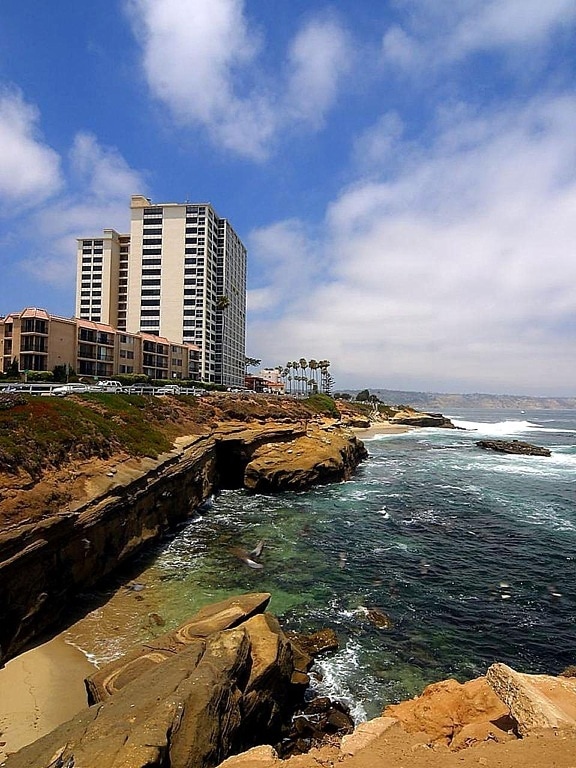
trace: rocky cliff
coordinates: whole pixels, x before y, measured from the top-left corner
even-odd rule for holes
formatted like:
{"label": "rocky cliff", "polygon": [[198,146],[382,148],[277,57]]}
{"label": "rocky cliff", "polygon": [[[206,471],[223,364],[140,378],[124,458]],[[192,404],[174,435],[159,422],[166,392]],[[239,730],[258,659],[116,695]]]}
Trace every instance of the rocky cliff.
{"label": "rocky cliff", "polygon": [[[27,505],[28,520],[4,529],[0,536],[0,659],[2,663],[21,651],[39,633],[57,625],[75,593],[93,586],[149,543],[189,518],[216,487],[246,487],[261,491],[306,488],[315,483],[347,479],[367,453],[362,443],[353,436],[334,427],[335,420],[315,419],[312,414],[304,413],[307,418],[295,419],[288,414],[286,423],[272,420],[242,421],[231,419],[203,427],[203,433],[177,437],[173,449],[152,458],[137,458],[119,454],[108,459],[68,463],[34,483],[11,489],[6,503]],[[44,515],[42,504],[42,488],[47,499],[62,484],[70,489],[67,504],[57,514]]]}

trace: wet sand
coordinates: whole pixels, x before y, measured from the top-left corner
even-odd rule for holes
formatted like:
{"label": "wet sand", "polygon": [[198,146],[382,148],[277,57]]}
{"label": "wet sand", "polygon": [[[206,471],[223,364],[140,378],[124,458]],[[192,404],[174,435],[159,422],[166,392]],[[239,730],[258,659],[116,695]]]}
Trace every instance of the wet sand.
{"label": "wet sand", "polygon": [[88,704],[83,680],[95,670],[84,654],[59,636],[9,661],[0,672],[0,762],[9,752],[14,752],[51,731],[58,725],[70,719]]}

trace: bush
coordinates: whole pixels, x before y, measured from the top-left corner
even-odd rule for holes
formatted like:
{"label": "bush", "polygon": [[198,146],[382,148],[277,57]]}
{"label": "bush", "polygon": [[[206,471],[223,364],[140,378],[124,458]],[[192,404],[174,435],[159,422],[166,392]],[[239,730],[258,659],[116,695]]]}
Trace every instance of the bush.
{"label": "bush", "polygon": [[323,393],[318,393],[309,397],[303,401],[306,405],[312,409],[315,413],[319,413],[329,415],[335,418],[339,418],[340,414],[334,400],[330,396]]}

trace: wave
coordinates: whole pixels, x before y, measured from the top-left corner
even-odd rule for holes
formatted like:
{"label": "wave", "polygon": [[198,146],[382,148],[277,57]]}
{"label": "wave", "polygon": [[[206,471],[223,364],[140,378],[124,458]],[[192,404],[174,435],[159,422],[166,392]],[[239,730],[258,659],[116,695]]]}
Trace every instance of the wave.
{"label": "wave", "polygon": [[536,423],[525,420],[507,420],[499,422],[476,422],[457,419],[452,419],[453,424],[461,429],[472,431],[485,435],[510,435],[529,432],[550,433],[567,433],[576,434],[576,430],[572,429],[568,429],[544,427]]}
{"label": "wave", "polygon": [[344,704],[349,708],[351,716],[356,724],[367,719],[367,714],[365,709],[352,692],[350,684],[359,673],[361,666],[360,658],[361,648],[360,644],[350,640],[345,647],[329,658],[317,659],[311,672],[319,671],[319,679],[315,675],[311,685],[320,696],[327,696]]}

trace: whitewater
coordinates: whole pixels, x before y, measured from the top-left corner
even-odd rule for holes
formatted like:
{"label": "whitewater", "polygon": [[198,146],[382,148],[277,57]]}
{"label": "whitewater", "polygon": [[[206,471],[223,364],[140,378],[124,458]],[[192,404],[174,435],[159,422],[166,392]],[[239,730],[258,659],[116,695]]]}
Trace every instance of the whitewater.
{"label": "whitewater", "polygon": [[[448,414],[459,429],[420,429],[397,435],[377,435],[365,441],[370,455],[350,481],[303,492],[263,497],[239,490],[222,492],[193,520],[143,559],[137,581],[145,598],[121,602],[112,623],[103,624],[98,610],[91,613],[92,659],[102,663],[121,654],[126,648],[185,620],[202,605],[245,591],[269,591],[273,596],[270,608],[287,628],[306,632],[329,626],[337,631],[341,650],[317,662],[314,687],[347,702],[358,720],[379,714],[384,705],[418,694],[426,684],[451,676],[463,681],[484,673],[490,664],[500,660],[524,672],[557,674],[576,660],[576,411],[461,411]],[[551,448],[551,457],[502,455],[479,449],[474,442],[487,437],[518,439]],[[233,547],[252,548],[263,539],[262,570],[249,569],[230,552]],[[377,628],[370,620],[369,609],[377,609],[390,619],[387,628]],[[159,627],[145,620],[152,610],[166,622]]]}

